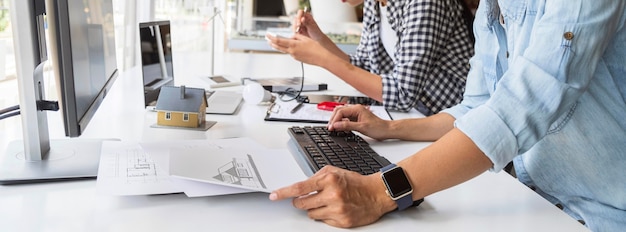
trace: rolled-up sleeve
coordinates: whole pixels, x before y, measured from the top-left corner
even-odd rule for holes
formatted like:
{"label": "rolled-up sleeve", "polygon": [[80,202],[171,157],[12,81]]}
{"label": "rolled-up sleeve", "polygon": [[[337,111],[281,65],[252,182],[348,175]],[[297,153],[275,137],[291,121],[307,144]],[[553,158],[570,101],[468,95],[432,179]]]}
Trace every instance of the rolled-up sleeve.
{"label": "rolled-up sleeve", "polygon": [[[536,18],[526,16],[521,26],[526,27],[534,22],[528,37],[508,38],[509,51],[513,48],[518,49],[510,59],[507,68],[494,86],[490,87],[487,78],[478,76],[485,71],[471,71],[468,80],[468,87],[472,84],[482,84],[484,89],[494,88],[489,97],[481,106],[475,103],[485,99],[483,95],[472,96],[472,90],[466,95],[462,104],[446,111],[457,118],[455,126],[471,138],[475,143],[493,162],[492,170],[499,170],[517,155],[526,152],[547,134],[558,128],[559,123],[566,123],[568,113],[575,108],[576,103],[593,78],[607,78],[593,75],[604,52],[617,30],[619,20],[624,10],[625,1],[610,1],[606,0],[601,2],[581,0],[557,0],[548,2],[537,8]],[[482,69],[480,61],[472,61],[472,69]],[[500,6],[506,16],[507,4]],[[485,93],[485,91],[475,91],[475,93]]]}

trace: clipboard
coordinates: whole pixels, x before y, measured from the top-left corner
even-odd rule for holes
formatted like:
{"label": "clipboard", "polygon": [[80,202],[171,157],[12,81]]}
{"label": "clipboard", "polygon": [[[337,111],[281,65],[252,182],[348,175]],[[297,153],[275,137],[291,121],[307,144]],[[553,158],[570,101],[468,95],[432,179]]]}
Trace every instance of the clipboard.
{"label": "clipboard", "polygon": [[[288,101],[286,102],[278,100],[269,106],[264,120],[269,121],[295,122],[308,123],[319,123],[326,124],[332,115],[333,111],[322,110],[317,108],[317,104],[313,103],[303,103],[301,108],[293,113],[291,113],[292,109],[296,107],[299,103],[296,101]],[[376,115],[382,119],[388,120],[392,120],[391,116],[383,106],[370,106],[370,110]]]}

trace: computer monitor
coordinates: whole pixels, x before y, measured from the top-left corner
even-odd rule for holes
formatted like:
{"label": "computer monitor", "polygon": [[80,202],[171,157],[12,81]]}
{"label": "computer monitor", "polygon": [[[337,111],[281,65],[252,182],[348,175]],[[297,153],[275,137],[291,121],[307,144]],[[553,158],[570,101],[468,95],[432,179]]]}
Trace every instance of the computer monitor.
{"label": "computer monitor", "polygon": [[254,2],[253,9],[253,13],[255,17],[273,17],[284,16],[286,15],[286,11],[284,5],[284,0],[255,0]]}
{"label": "computer monitor", "polygon": [[142,73],[144,88],[144,100],[145,106],[153,106],[155,105],[162,86],[169,86],[174,85],[172,54],[172,39],[169,20],[163,21],[155,21],[139,23],[139,29],[140,47],[142,67]]}
{"label": "computer monitor", "polygon": [[[79,137],[85,129],[109,91],[118,74],[116,59],[112,0],[45,0],[13,0],[11,5],[15,40],[17,68],[23,135],[23,140],[10,143],[0,165],[0,184],[6,184],[90,178],[96,177],[99,163],[102,139],[90,139],[68,138],[56,140],[49,140],[47,112],[41,109],[46,108],[44,91],[43,66],[47,59],[46,46],[50,47],[52,65],[58,89],[59,101],[66,137]],[[46,43],[44,26],[47,25],[50,43]],[[43,21],[46,14],[47,23]]]}

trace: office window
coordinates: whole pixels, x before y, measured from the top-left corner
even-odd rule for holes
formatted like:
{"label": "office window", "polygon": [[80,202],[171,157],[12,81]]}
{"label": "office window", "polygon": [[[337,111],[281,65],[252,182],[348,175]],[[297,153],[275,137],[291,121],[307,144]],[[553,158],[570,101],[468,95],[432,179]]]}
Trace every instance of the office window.
{"label": "office window", "polygon": [[[16,68],[13,45],[13,36],[11,24],[10,0],[0,0],[0,109],[4,109],[19,104],[18,87],[16,76]],[[22,133],[21,122],[21,117],[19,116],[12,117],[0,120],[0,138],[10,138],[14,135]],[[0,139],[0,154],[9,141],[4,139]]]}
{"label": "office window", "polygon": [[[220,1],[192,0],[154,0],[154,20],[160,20],[167,19],[171,21],[172,25],[172,31],[174,39],[172,40],[174,52],[183,51],[212,51],[210,36],[212,28],[211,20],[213,15],[213,10],[214,4],[219,4]],[[220,14],[216,19],[222,29],[222,23],[224,23],[225,15]],[[218,6],[221,10],[223,6]],[[223,33],[222,31],[217,33]]]}
{"label": "office window", "polygon": [[165,119],[167,120],[171,120],[171,112],[166,112],[165,115]]}

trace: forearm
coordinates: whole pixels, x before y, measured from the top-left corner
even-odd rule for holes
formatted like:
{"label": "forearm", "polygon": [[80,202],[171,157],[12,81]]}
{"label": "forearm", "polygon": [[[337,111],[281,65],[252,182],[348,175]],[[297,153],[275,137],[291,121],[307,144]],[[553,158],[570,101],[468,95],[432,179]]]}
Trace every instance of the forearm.
{"label": "forearm", "polygon": [[319,41],[318,42],[325,48],[333,54],[345,61],[350,61],[350,59],[349,55],[342,51],[329,37],[325,36],[324,37],[324,38]]}
{"label": "forearm", "polygon": [[457,129],[453,129],[436,142],[420,151],[414,155],[398,163],[399,166],[403,167],[412,184],[414,190],[413,195],[413,199],[420,199],[434,193],[462,183],[488,170],[492,165],[490,159],[482,153],[476,145],[463,133]]}
{"label": "forearm", "polygon": [[329,71],[365,95],[377,101],[382,101],[382,81],[380,76],[355,66],[349,62],[349,58],[345,60],[338,56],[333,57],[323,57],[319,65]]}
{"label": "forearm", "polygon": [[392,134],[388,137],[411,141],[433,141],[437,140],[454,128],[454,117],[446,113],[440,113],[424,118],[415,118],[396,120],[390,121],[388,132]]}

